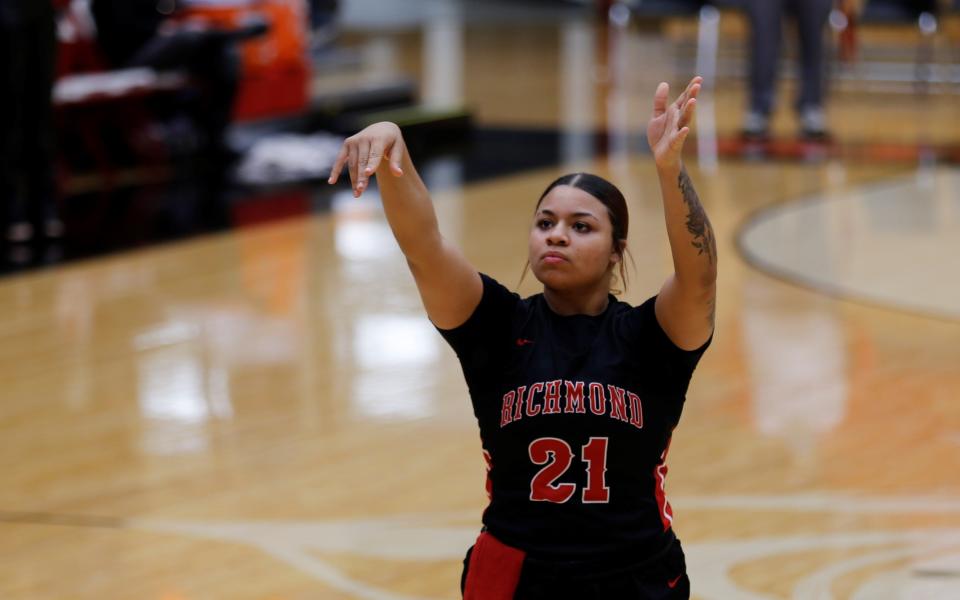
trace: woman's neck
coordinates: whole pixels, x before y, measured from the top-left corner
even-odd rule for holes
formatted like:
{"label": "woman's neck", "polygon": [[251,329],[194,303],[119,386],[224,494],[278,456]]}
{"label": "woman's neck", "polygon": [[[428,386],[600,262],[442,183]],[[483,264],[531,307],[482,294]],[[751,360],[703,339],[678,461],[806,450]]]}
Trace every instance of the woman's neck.
{"label": "woman's neck", "polygon": [[583,315],[595,316],[603,313],[609,303],[608,288],[599,287],[585,292],[581,290],[555,290],[545,286],[543,292],[544,298],[551,310],[555,313],[562,316]]}

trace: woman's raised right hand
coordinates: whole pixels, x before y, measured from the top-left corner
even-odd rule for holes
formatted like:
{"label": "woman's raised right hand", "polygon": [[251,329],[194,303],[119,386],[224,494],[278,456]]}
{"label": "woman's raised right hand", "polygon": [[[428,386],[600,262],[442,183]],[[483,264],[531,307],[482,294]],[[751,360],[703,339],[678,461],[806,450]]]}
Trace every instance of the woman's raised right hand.
{"label": "woman's raised right hand", "polygon": [[403,175],[401,164],[406,147],[399,127],[392,122],[380,122],[369,126],[345,140],[330,173],[328,184],[336,183],[344,166],[347,165],[355,197],[359,197],[367,187],[370,176],[375,175],[385,155],[389,157],[388,167],[392,175],[398,177]]}

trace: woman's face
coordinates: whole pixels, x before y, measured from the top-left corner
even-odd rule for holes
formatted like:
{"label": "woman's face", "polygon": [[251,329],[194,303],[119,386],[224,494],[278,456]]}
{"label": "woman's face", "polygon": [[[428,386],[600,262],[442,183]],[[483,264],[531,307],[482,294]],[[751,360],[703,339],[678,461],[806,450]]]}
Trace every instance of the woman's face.
{"label": "woman's face", "polygon": [[557,290],[591,289],[597,285],[609,286],[610,267],[621,259],[613,249],[612,238],[612,225],[606,206],[588,193],[575,187],[561,185],[554,188],[544,197],[537,210],[529,238],[529,261],[536,278],[547,287]]}

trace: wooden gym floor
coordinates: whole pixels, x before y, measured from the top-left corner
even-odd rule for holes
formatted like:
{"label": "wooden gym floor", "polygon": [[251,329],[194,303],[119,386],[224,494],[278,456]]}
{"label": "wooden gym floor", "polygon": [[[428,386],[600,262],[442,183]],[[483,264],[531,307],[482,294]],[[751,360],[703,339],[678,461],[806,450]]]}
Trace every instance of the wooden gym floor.
{"label": "wooden gym floor", "polygon": [[[0,599],[307,599],[422,600],[458,598],[460,559],[476,534],[485,498],[479,440],[456,359],[424,317],[413,283],[372,193],[359,202],[340,189],[329,211],[3,278],[0,294]],[[718,234],[721,266],[716,340],[697,370],[672,448],[668,489],[697,599],[813,598],[960,598],[960,169],[944,164],[830,158],[807,161],[700,159],[692,150],[689,168]],[[676,71],[669,40],[628,29],[611,55],[596,28],[561,22],[455,25],[445,20],[439,29],[354,33],[352,40],[437,88],[424,93],[471,106],[481,127],[548,127],[566,135],[562,164],[463,185],[455,158],[425,165],[443,230],[480,269],[514,286],[523,267],[530,212],[540,191],[556,174],[590,169],[618,182],[630,201],[635,270],[626,299],[636,304],[657,291],[670,266],[652,161],[621,138],[640,134],[655,83],[664,78],[679,87],[691,73]],[[873,93],[845,89],[830,101],[830,118],[839,143],[960,143],[957,90],[936,90],[919,100],[910,93]],[[710,93],[718,136],[735,132],[742,108],[742,81],[722,81]],[[583,150],[582,129],[608,129],[601,152]],[[454,39],[453,68],[427,49]],[[619,55],[639,65],[617,79],[610,66]],[[791,136],[792,117],[786,108],[777,117],[777,134]],[[564,54],[570,47],[592,49],[587,56]],[[530,277],[521,292],[537,292]]]}

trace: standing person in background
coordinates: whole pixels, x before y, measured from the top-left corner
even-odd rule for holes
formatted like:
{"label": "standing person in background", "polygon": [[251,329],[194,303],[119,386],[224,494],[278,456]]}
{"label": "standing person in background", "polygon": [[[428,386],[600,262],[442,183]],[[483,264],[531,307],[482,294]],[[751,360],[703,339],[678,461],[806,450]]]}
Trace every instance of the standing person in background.
{"label": "standing person in background", "polygon": [[340,0],[308,0],[309,16],[310,44],[312,50],[319,51],[326,47],[336,37],[337,27],[337,16],[339,9]]}
{"label": "standing person in background", "polygon": [[346,165],[357,197],[366,190],[370,177],[376,174],[388,223],[408,263],[429,318],[458,355],[470,394],[488,467],[489,505],[483,514],[483,530],[465,560],[461,586],[466,600],[543,600],[686,599],[690,592],[683,551],[672,527],[673,514],[664,492],[667,452],[695,366],[713,338],[717,266],[714,232],[680,158],[702,80],[695,77],[676,101],[668,104],[668,84],[658,85],[646,134],[657,166],[674,271],[656,295],[635,308],[611,295],[617,271],[626,284],[627,205],[619,189],[599,176],[583,173],[568,174],[549,184],[536,205],[528,237],[528,266],[543,285],[543,293],[523,299],[471,265],[459,249],[441,236],[429,193],[417,174],[397,125],[378,122],[346,140],[330,175],[333,184]]}
{"label": "standing person in background", "polygon": [[54,138],[52,112],[52,95],[56,50],[54,5],[51,0],[0,0],[0,119],[0,224],[6,242],[17,244],[31,241],[37,234],[54,238],[62,236],[63,226],[58,216],[54,176]]}
{"label": "standing person in background", "polygon": [[225,133],[232,119],[234,102],[239,88],[240,61],[236,46],[237,41],[261,35],[267,31],[269,25],[261,19],[254,19],[236,30],[226,30],[191,21],[179,22],[175,18],[187,3],[182,0],[93,0],[91,8],[98,32],[98,43],[113,68],[149,67],[157,70],[182,69],[190,72],[199,84],[199,95],[188,105],[202,135],[201,153],[217,169],[227,166],[235,159],[225,139]]}
{"label": "standing person in background", "polygon": [[834,0],[742,0],[749,17],[751,32],[750,44],[749,105],[743,124],[743,133],[747,138],[762,139],[769,135],[769,120],[775,104],[777,73],[779,64],[784,15],[789,11],[796,21],[800,48],[799,59],[799,87],[795,105],[799,120],[802,135],[809,138],[823,138],[828,134],[824,106],[825,94],[824,33]]}

